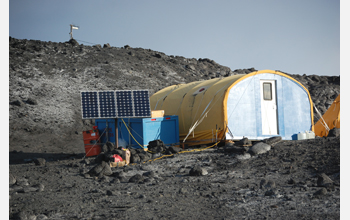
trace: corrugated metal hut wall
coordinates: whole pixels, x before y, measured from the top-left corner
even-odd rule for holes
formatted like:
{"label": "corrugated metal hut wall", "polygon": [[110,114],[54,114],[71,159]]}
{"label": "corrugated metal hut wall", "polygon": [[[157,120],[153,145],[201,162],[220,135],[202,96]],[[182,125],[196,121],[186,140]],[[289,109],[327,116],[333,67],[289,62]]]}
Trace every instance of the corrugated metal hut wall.
{"label": "corrugated metal hut wall", "polygon": [[277,126],[278,134],[275,134],[286,140],[296,139],[296,133],[313,130],[313,114],[312,101],[308,90],[298,82],[289,76],[277,71],[267,70],[262,70],[247,75],[229,89],[227,97],[227,116],[229,131],[226,135],[226,139],[231,139],[238,140],[244,137],[254,140],[259,140],[276,135],[262,135],[262,117],[260,83],[261,80],[271,80],[275,81],[276,87],[277,111]]}

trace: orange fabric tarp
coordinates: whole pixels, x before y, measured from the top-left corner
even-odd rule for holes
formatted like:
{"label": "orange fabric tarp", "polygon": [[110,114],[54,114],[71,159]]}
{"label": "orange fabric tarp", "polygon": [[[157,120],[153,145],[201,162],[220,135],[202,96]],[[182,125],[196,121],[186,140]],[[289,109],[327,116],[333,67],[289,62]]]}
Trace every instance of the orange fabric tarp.
{"label": "orange fabric tarp", "polygon": [[[315,125],[315,135],[320,136],[318,137],[328,136],[329,130],[328,132],[327,125],[330,130],[334,128],[334,127],[339,128],[340,128],[340,93],[337,98],[334,100],[332,104],[322,117]],[[323,121],[322,119],[323,117]],[[326,126],[325,124],[326,122]]]}

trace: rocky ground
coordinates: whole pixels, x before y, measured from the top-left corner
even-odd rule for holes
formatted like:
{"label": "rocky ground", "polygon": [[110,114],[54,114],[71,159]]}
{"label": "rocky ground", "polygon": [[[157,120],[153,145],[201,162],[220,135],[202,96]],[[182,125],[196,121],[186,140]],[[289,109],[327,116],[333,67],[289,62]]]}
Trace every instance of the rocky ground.
{"label": "rocky ground", "polygon": [[[340,139],[337,133],[331,137],[299,141],[282,141],[275,143],[258,144],[257,149],[263,149],[263,153],[257,154],[256,150],[229,144],[223,144],[200,152],[177,153],[167,149],[172,156],[150,162],[141,163],[160,156],[142,152],[133,152],[133,155],[139,155],[140,162],[121,168],[110,168],[94,157],[85,158],[81,131],[91,129],[94,120],[82,120],[80,108],[80,91],[87,90],[149,89],[151,94],[169,85],[251,72],[255,68],[231,70],[207,58],[199,59],[170,56],[160,52],[139,48],[133,48],[127,45],[121,48],[97,45],[93,46],[80,45],[74,40],[62,43],[15,39],[10,37],[9,44],[9,213],[9,219],[205,219],[338,219],[340,214]],[[308,88],[315,104],[321,113],[325,112],[340,92],[340,76],[301,75],[289,74]],[[98,169],[99,173],[90,171]],[[319,118],[315,114],[315,122]]]}

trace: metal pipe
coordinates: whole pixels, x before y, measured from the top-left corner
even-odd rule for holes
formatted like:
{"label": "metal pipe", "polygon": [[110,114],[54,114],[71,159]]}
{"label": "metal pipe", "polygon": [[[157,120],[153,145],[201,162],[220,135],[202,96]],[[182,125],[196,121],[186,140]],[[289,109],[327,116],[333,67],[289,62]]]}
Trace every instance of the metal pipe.
{"label": "metal pipe", "polygon": [[116,135],[115,133],[116,143],[116,148],[119,148],[118,139],[118,118],[115,118],[115,131]]}
{"label": "metal pipe", "polygon": [[108,123],[108,119],[106,119],[106,144],[109,140],[108,135],[109,134]]}

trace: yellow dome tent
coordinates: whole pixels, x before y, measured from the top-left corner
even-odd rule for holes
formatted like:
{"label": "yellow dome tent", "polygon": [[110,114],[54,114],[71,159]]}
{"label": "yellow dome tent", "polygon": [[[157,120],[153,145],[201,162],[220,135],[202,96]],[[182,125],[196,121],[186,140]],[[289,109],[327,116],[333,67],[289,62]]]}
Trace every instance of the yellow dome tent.
{"label": "yellow dome tent", "polygon": [[324,114],[315,125],[315,135],[320,136],[318,137],[328,136],[330,130],[336,127],[336,128],[340,128],[340,93],[337,98],[334,100],[332,104]]}

